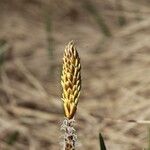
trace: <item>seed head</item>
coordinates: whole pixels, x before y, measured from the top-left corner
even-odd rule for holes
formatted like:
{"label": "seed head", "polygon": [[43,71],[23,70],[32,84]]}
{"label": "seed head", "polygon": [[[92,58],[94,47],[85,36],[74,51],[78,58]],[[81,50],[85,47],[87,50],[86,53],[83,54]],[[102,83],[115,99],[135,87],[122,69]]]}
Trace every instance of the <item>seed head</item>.
{"label": "seed head", "polygon": [[63,59],[63,66],[61,79],[61,83],[63,91],[62,96],[63,103],[65,116],[69,119],[72,119],[74,116],[77,108],[78,100],[80,94],[81,84],[81,70],[80,59],[77,51],[75,47],[73,42],[72,41],[66,46]]}

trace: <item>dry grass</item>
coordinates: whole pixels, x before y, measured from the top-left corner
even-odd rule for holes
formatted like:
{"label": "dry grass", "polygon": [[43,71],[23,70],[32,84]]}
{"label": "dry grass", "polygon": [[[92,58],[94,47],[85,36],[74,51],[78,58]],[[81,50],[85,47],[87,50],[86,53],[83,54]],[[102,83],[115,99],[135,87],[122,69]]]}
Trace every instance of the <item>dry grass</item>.
{"label": "dry grass", "polygon": [[[108,149],[123,150],[135,150],[142,149],[147,146],[147,125],[121,122],[115,123],[114,120],[150,120],[150,104],[149,100],[150,96],[149,92],[150,88],[150,73],[149,69],[150,59],[149,51],[150,47],[149,37],[150,31],[150,11],[149,9],[150,5],[149,1],[142,1],[138,0],[134,1],[126,0],[122,0],[123,9],[119,10],[115,0],[103,1],[94,0],[93,4],[96,9],[103,17],[112,34],[111,38],[106,38],[100,30],[99,26],[93,17],[83,6],[80,2],[66,1],[50,1],[46,0],[42,1],[38,0],[13,0],[15,1],[2,0],[0,3],[0,40],[5,40],[7,44],[5,44],[3,57],[4,61],[1,65],[0,84],[0,150],[42,150],[56,150],[60,149],[60,136],[59,125],[63,116],[63,111],[61,106],[60,77],[62,57],[64,45],[71,39],[74,39],[78,45],[80,55],[82,62],[82,93],[77,117],[78,121],[77,128],[79,135],[80,145],[79,149],[86,150],[90,149],[99,150],[98,131],[102,131],[106,140]],[[47,32],[45,28],[44,10],[51,9],[51,17],[52,21],[51,34],[55,48],[53,52],[53,59],[50,59],[47,49],[49,46],[47,39]],[[118,18],[120,14],[125,16],[126,23],[123,27],[118,24]],[[49,69],[51,64],[55,68],[52,73],[54,75],[52,80]],[[105,119],[106,118],[112,118],[113,120]]]}

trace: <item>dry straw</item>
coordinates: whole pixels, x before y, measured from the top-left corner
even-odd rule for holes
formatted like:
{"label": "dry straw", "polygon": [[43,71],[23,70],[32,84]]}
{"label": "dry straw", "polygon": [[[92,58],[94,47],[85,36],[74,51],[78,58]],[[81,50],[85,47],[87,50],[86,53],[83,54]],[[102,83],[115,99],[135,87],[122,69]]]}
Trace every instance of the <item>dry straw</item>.
{"label": "dry straw", "polygon": [[62,96],[63,105],[65,117],[66,117],[61,128],[61,129],[65,131],[63,146],[63,150],[75,150],[76,145],[76,141],[77,137],[75,133],[74,124],[75,121],[74,118],[77,108],[78,100],[80,94],[81,84],[81,70],[80,59],[77,51],[74,45],[73,41],[72,41],[66,46],[63,59],[63,66],[61,80],[62,87],[63,91]]}

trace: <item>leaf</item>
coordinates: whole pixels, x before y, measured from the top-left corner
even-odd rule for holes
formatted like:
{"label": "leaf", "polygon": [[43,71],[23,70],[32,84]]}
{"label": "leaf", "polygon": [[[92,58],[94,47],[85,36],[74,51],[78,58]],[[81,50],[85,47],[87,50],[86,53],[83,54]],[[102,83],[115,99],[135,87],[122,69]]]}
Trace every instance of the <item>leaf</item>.
{"label": "leaf", "polygon": [[6,143],[10,145],[12,145],[18,140],[19,136],[19,132],[17,131],[15,131],[9,135],[6,140]]}
{"label": "leaf", "polygon": [[104,18],[103,20],[103,16],[100,11],[99,13],[98,11],[93,4],[91,0],[85,0],[87,1],[83,1],[83,5],[88,12],[89,10],[89,12],[93,17],[97,23],[103,34],[107,37],[113,36],[112,35],[112,34],[109,28],[105,22]]}
{"label": "leaf", "polygon": [[6,44],[7,44],[5,40],[1,39],[0,40],[0,66],[2,66],[4,61],[4,56],[6,48]]}
{"label": "leaf", "polygon": [[100,150],[107,150],[105,145],[104,140],[101,133],[99,133],[99,138],[100,146]]}

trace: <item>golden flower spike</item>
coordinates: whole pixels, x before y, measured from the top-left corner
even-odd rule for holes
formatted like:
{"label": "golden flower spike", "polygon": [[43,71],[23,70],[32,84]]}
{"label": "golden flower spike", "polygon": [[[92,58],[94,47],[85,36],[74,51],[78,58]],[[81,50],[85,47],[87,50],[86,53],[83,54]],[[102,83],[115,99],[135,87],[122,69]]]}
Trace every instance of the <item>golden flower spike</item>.
{"label": "golden flower spike", "polygon": [[80,96],[81,82],[81,68],[80,59],[77,51],[74,45],[73,41],[72,41],[66,46],[63,59],[63,66],[61,79],[61,83],[63,91],[62,96],[63,103],[65,116],[69,119],[72,119],[74,116],[76,112],[78,102],[79,94]]}

